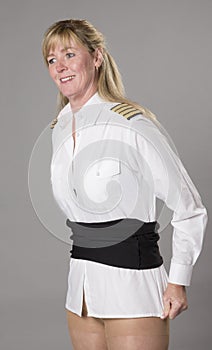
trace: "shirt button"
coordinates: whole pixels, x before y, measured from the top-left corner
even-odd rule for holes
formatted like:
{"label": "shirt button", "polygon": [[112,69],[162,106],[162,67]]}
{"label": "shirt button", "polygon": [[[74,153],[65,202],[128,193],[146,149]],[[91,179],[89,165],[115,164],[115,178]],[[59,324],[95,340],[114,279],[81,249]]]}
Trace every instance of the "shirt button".
{"label": "shirt button", "polygon": [[98,170],[96,174],[98,177],[100,174],[100,172]]}
{"label": "shirt button", "polygon": [[76,135],[78,137],[80,133],[78,131]]}

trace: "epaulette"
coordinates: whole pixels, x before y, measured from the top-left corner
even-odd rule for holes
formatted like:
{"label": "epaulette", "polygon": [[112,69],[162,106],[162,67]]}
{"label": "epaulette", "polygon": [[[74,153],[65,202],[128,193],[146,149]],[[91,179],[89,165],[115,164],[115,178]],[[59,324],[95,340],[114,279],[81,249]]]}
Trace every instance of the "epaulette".
{"label": "epaulette", "polygon": [[112,111],[117,113],[123,116],[128,120],[138,115],[143,113],[138,109],[129,104],[125,103],[120,103],[111,108]]}
{"label": "epaulette", "polygon": [[53,129],[58,120],[56,117],[52,122],[50,128]]}

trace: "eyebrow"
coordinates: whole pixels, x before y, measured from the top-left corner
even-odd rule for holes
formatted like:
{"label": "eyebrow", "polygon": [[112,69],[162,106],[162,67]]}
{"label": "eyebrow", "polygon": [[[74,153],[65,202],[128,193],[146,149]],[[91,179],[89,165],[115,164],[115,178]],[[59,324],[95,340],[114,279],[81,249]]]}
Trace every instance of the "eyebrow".
{"label": "eyebrow", "polygon": [[[65,47],[60,51],[63,52],[69,50],[67,49],[72,49],[72,50],[76,48],[73,47]],[[47,58],[51,56],[54,56],[54,53],[50,52],[47,56]]]}

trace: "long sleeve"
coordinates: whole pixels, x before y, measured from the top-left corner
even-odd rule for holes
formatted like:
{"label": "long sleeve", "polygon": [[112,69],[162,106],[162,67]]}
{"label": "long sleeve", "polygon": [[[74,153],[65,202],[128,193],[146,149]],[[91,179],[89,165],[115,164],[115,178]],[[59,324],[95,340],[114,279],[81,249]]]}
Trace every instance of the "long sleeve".
{"label": "long sleeve", "polygon": [[145,121],[143,117],[134,118],[132,125],[135,131],[136,145],[137,149],[147,165],[150,171],[152,177],[151,182],[153,185],[153,190],[156,197],[164,201],[168,208],[170,208],[173,212],[171,223],[173,227],[172,250],[172,256],[169,274],[169,282],[186,286],[190,285],[193,267],[197,260],[202,249],[203,240],[208,218],[206,209],[203,205],[199,194],[181,161],[177,155],[170,146],[167,138],[154,123],[148,120]]}

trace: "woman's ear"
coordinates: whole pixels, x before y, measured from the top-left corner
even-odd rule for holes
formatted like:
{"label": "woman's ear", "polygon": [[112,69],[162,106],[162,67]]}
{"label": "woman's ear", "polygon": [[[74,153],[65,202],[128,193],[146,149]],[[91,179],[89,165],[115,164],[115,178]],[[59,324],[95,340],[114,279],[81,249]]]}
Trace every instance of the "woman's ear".
{"label": "woman's ear", "polygon": [[94,55],[95,61],[94,60],[95,66],[95,68],[98,69],[101,65],[103,61],[103,48],[99,47],[100,48],[96,48],[95,51]]}

